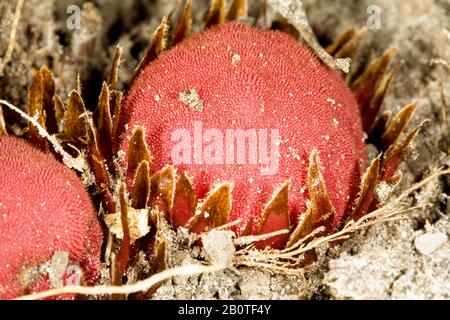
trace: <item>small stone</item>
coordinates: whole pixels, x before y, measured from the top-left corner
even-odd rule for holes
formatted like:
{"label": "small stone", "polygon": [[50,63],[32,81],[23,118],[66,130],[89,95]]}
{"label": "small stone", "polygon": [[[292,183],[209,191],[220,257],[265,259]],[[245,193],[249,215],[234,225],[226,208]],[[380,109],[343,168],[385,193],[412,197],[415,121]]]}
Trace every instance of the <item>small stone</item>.
{"label": "small stone", "polygon": [[425,255],[429,255],[432,253],[442,245],[448,241],[448,240],[447,236],[443,233],[439,232],[435,233],[427,233],[419,236],[415,238],[414,243],[417,250],[421,253]]}

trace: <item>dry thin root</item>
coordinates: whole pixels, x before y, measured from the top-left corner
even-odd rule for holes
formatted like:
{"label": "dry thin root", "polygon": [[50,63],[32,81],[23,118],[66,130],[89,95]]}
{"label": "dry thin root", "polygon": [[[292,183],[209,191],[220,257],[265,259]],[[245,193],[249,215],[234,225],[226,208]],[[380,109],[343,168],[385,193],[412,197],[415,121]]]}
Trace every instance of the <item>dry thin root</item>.
{"label": "dry thin root", "polygon": [[65,165],[69,167],[82,173],[89,173],[89,168],[88,164],[81,154],[79,157],[75,158],[65,151],[61,145],[54,136],[50,135],[46,130],[46,129],[41,126],[36,119],[30,116],[15,106],[11,104],[4,100],[0,100],[0,105],[2,104],[12,110],[16,112],[23,118],[29,122],[36,127],[40,135],[48,140],[51,144],[56,152],[62,156],[62,160]]}
{"label": "dry thin root", "polygon": [[156,274],[144,280],[129,285],[117,286],[96,286],[92,287],[82,286],[67,286],[33,294],[22,296],[16,300],[35,300],[47,298],[53,296],[71,293],[73,294],[92,295],[130,294],[148,290],[156,284],[167,279],[178,276],[190,276],[220,271],[228,266],[220,265],[210,265],[206,266],[202,265],[188,265],[166,270]]}

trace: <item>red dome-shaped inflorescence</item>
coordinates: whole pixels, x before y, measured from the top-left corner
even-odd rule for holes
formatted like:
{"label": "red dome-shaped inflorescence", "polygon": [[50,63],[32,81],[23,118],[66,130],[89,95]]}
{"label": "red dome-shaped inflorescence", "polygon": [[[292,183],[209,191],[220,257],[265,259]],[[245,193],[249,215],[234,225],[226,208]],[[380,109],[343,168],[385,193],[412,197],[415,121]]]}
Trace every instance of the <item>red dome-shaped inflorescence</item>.
{"label": "red dome-shaped inflorescence", "polygon": [[[230,220],[243,219],[236,230],[240,233],[248,229],[247,221],[253,220],[253,233],[265,206],[284,182],[289,180],[289,211],[291,222],[294,226],[305,211],[308,194],[305,188],[310,153],[316,150],[321,160],[321,168],[331,201],[336,210],[333,224],[337,224],[356,196],[361,176],[366,166],[362,128],[357,104],[351,92],[336,71],[332,70],[319,60],[311,50],[303,46],[291,37],[280,32],[263,30],[236,23],[227,23],[194,35],[176,46],[145,67],[134,83],[126,99],[121,116],[126,129],[121,141],[121,149],[127,152],[130,135],[137,125],[145,128],[146,140],[153,157],[152,173],[172,163],[179,174],[184,171],[191,177],[197,197],[201,199],[220,182],[229,181],[232,185],[232,205]],[[186,221],[183,210],[173,207],[173,220],[177,225]],[[272,241],[271,246],[280,247],[286,241],[286,237],[278,237]],[[273,231],[284,227],[275,220],[265,231]]]}
{"label": "red dome-shaped inflorescence", "polygon": [[[50,289],[50,283],[45,264],[49,262],[57,251],[69,253],[69,264],[83,271],[84,280],[89,284],[94,284],[98,279],[100,271],[100,254],[103,235],[90,198],[76,174],[62,164],[18,138],[0,136],[0,299],[18,298],[22,293]],[[69,272],[63,277],[69,284],[74,275]]]}

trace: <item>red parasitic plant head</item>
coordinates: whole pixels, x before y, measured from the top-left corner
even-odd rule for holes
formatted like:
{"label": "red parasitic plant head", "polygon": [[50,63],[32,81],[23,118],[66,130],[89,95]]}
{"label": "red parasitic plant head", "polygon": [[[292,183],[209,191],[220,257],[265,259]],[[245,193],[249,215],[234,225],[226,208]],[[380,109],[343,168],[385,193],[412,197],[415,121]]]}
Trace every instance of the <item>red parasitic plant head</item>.
{"label": "red parasitic plant head", "polygon": [[65,284],[75,284],[76,270],[82,269],[85,283],[93,284],[98,280],[100,269],[100,252],[102,244],[102,231],[90,198],[75,173],[51,157],[44,154],[20,139],[11,137],[0,137],[0,299],[16,298],[23,293],[49,289],[51,282],[45,266],[57,252],[68,252],[69,266],[74,268],[68,268],[63,276]]}
{"label": "red parasitic plant head", "polygon": [[[321,171],[315,176],[319,191],[327,190],[332,221],[329,228],[333,229],[355,199],[362,174],[366,167],[362,127],[357,103],[352,93],[337,72],[324,65],[314,53],[291,37],[280,32],[263,30],[236,23],[228,23],[194,35],[177,45],[144,68],[133,84],[122,110],[122,120],[127,129],[120,147],[127,152],[130,136],[138,125],[145,129],[145,140],[152,154],[154,173],[168,164],[174,165],[179,175],[171,208],[173,222],[179,226],[187,225],[194,231],[201,231],[208,223],[208,216],[216,213],[207,211],[208,201],[221,204],[220,210],[227,212],[229,221],[242,219],[237,228],[238,234],[263,234],[297,225],[308,208],[312,190],[307,191],[306,187],[312,164]],[[259,244],[280,247],[286,243],[287,235],[281,235]],[[200,204],[195,207],[188,193],[191,187]],[[203,220],[196,219],[196,215],[202,215]]]}

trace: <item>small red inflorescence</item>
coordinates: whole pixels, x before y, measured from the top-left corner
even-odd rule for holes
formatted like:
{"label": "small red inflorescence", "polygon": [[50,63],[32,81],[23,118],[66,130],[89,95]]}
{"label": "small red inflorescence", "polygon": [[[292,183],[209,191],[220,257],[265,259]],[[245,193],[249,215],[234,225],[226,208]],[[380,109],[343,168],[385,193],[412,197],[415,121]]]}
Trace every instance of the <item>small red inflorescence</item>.
{"label": "small red inflorescence", "polygon": [[[103,235],[90,198],[76,174],[56,160],[38,150],[19,138],[7,137],[0,137],[0,244],[0,299],[16,298],[24,293],[45,290],[51,287],[45,263],[49,262],[56,252],[69,252],[69,265],[82,270],[84,279],[87,284],[93,284],[98,280],[100,269],[100,257]],[[73,283],[76,277],[68,269],[63,277],[65,284]],[[74,298],[70,295],[64,298]]]}
{"label": "small red inflorescence", "polygon": [[[327,227],[330,232],[337,226],[345,212],[350,209],[357,195],[362,175],[367,166],[361,121],[358,106],[353,94],[336,71],[329,68],[310,50],[282,32],[263,30],[236,23],[227,23],[194,35],[177,45],[144,68],[132,85],[122,109],[121,120],[127,129],[121,138],[120,149],[128,152],[130,135],[138,125],[144,128],[146,142],[152,155],[152,174],[168,165],[174,165],[179,177],[184,171],[191,182],[196,199],[206,199],[214,190],[229,188],[231,194],[228,221],[242,219],[235,229],[239,235],[267,233],[282,229],[292,229],[300,223],[307,209],[310,196],[306,187],[310,162],[317,162],[326,185],[333,215],[332,222]],[[171,218],[176,227],[189,224],[198,210],[182,197],[175,194]],[[289,235],[279,235],[258,244],[259,248],[268,245],[277,248],[284,247]],[[206,228],[204,222],[190,229],[198,233]],[[282,215],[282,204],[285,198],[289,215]]]}

